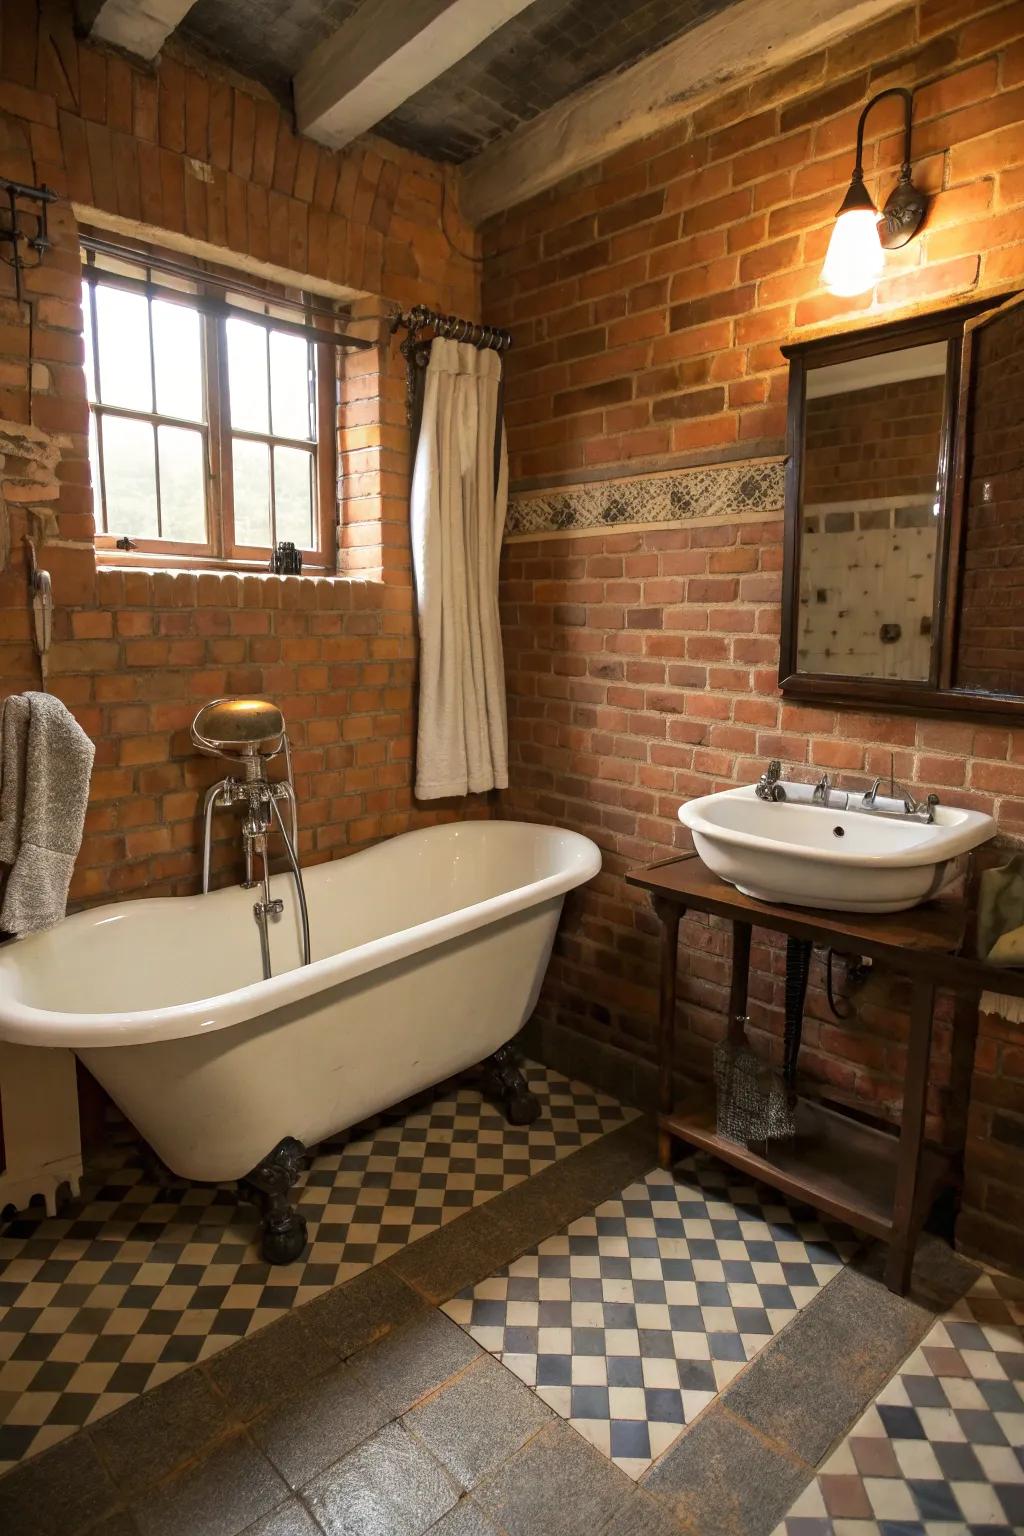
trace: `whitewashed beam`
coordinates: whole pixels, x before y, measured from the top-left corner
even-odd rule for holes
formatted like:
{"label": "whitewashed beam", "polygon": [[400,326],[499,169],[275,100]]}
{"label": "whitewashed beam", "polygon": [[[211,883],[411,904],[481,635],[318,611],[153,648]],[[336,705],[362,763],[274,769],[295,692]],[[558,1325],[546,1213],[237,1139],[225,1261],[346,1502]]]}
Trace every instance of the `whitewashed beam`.
{"label": "whitewashed beam", "polygon": [[293,79],[298,130],[330,147],[340,148],[370,128],[479,45],[482,41],[532,4],[534,0],[366,0],[358,12],[313,51]]}
{"label": "whitewashed beam", "polygon": [[152,60],[192,6],[195,0],[102,0],[89,29],[89,36],[120,48],[133,55],[146,60]]}
{"label": "whitewashed beam", "polygon": [[476,225],[501,211],[522,202],[619,149],[686,117],[696,105],[735,84],[814,52],[892,12],[908,8],[908,0],[742,0],[621,73],[596,81],[486,148],[464,166],[460,190],[460,210]]}

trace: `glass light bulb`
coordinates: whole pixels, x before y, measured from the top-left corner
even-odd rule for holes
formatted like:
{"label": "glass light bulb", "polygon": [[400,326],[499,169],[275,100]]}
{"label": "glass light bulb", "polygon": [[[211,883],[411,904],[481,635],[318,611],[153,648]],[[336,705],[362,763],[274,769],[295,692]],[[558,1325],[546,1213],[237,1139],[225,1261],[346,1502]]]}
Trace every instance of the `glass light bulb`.
{"label": "glass light bulb", "polygon": [[825,287],[838,296],[853,297],[871,289],[883,270],[883,254],[878,232],[878,214],[874,209],[855,208],[839,214],[833,230],[822,272],[822,280]]}

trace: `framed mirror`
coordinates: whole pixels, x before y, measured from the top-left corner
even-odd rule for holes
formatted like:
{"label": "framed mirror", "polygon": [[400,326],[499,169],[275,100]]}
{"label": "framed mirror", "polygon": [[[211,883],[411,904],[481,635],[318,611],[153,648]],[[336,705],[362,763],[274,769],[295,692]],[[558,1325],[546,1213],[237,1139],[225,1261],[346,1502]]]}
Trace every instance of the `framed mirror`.
{"label": "framed mirror", "polygon": [[919,713],[959,714],[1019,722],[1024,716],[1024,295],[782,349],[790,361],[788,450],[780,685],[786,697]]}

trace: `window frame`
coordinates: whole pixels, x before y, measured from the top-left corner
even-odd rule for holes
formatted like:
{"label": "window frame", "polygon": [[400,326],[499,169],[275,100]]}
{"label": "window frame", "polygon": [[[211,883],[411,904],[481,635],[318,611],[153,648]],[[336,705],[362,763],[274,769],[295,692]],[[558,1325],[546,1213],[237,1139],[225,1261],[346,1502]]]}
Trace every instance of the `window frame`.
{"label": "window frame", "polygon": [[[150,363],[155,407],[155,353],[152,338],[152,300],[182,294],[182,304],[199,318],[204,418],[199,421],[102,402],[95,291],[104,278],[85,276],[86,264],[102,274],[87,243],[83,245],[82,306],[88,305],[93,354],[82,366],[92,368],[97,399],[89,401],[90,417],[96,424],[99,483],[93,487],[95,510],[95,548],[104,564],[264,571],[270,569],[274,546],[244,545],[235,538],[232,438],[268,443],[271,454],[271,516],[273,520],[273,446],[300,449],[311,456],[313,476],[312,514],[319,547],[301,547],[304,573],[336,574],[339,509],[336,442],[336,346],[307,334],[316,371],[314,407],[315,441],[231,427],[226,324],[231,315],[215,309],[228,293],[244,288],[247,302],[264,305],[263,314],[283,304],[296,309],[296,320],[281,327],[288,330],[303,329],[300,315],[309,316],[311,296],[302,294],[302,309],[282,290],[267,284],[254,291],[247,277],[213,276],[197,264],[186,277],[177,261],[173,267],[175,285],[187,279],[196,298],[207,301],[209,308],[187,304],[188,289],[161,283],[160,254],[151,249],[125,248],[115,259],[140,270],[138,281],[109,272],[107,285],[145,294],[150,318]],[[207,540],[202,543],[161,538],[142,538],[107,529],[102,424],[105,416],[150,423],[155,430],[164,424],[201,433],[205,464],[204,486]],[[247,306],[239,305],[232,313],[244,320]],[[155,454],[155,481],[159,489],[159,454]]]}

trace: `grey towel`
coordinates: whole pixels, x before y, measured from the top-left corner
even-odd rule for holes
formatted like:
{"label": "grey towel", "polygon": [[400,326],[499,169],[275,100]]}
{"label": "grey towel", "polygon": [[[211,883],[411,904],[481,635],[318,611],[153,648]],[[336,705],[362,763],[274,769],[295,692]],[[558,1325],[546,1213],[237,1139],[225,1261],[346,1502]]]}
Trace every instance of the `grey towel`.
{"label": "grey towel", "polygon": [[0,731],[0,861],[10,866],[0,910],[0,928],[17,935],[53,927],[65,914],[69,887],[82,837],[95,747],[62,702],[44,693],[35,692],[6,699]]}

